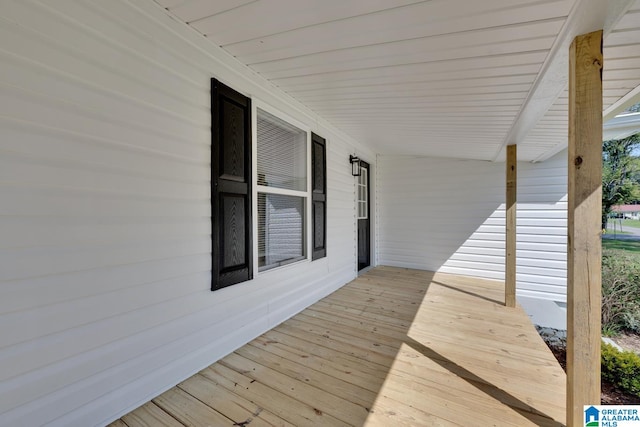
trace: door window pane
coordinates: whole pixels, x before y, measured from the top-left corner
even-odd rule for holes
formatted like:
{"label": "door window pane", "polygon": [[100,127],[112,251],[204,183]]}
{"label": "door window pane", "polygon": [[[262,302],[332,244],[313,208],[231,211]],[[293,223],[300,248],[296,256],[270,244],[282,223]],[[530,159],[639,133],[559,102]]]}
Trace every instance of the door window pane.
{"label": "door window pane", "polygon": [[368,203],[367,174],[368,170],[361,166],[361,173],[358,178],[357,185],[357,219],[368,219]]}

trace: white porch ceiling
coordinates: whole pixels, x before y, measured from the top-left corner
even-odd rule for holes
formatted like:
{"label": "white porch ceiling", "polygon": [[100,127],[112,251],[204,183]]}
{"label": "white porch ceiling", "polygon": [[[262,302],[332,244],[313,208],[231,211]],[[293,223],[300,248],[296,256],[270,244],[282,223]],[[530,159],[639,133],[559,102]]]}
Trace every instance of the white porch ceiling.
{"label": "white porch ceiling", "polygon": [[531,161],[546,159],[567,145],[567,47],[575,35],[605,27],[604,108],[611,117],[638,98],[640,82],[640,0],[315,0],[154,0],[177,18],[185,22],[269,81],[352,137],[372,146],[379,153],[492,160],[502,160],[505,144],[519,143],[519,159]]}

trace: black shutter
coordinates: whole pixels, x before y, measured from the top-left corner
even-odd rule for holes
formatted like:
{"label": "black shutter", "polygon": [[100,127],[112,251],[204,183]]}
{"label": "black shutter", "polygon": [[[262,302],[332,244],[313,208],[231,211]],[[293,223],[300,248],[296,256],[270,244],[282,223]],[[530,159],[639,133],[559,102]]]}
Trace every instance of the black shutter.
{"label": "black shutter", "polygon": [[252,224],[252,196],[251,178],[252,174],[251,131],[251,108],[250,99],[212,78],[211,85],[212,134],[211,159],[211,212],[212,234],[212,290],[218,289],[248,280],[253,279]]}
{"label": "black shutter", "polygon": [[326,140],[318,135],[312,133],[312,211],[313,233],[313,240],[312,261],[326,256]]}

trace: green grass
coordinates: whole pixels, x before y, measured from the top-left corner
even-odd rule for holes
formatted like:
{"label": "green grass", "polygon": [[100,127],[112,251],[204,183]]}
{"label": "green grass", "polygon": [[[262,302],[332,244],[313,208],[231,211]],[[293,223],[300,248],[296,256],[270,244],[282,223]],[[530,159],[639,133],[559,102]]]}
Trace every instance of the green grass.
{"label": "green grass", "polygon": [[614,226],[618,234],[621,234],[620,231],[622,229],[625,235],[624,231],[631,229],[635,230],[640,229],[640,220],[626,219],[609,219],[607,229],[607,233],[613,233]]}
{"label": "green grass", "polygon": [[[625,227],[640,228],[640,220],[627,219],[623,219],[622,221],[622,225],[623,231]],[[615,220],[617,222],[619,220]],[[611,220],[611,221],[615,221],[613,220]]]}
{"label": "green grass", "polygon": [[640,241],[628,240],[603,239],[602,240],[602,249],[609,249],[622,250],[640,254]]}
{"label": "green grass", "polygon": [[640,221],[633,220],[627,219],[609,219],[608,221],[606,234],[614,234],[614,229],[617,234],[633,234],[629,231],[640,229]]}
{"label": "green grass", "polygon": [[607,231],[607,234],[612,235],[627,235],[634,234],[628,231],[620,231],[619,229],[614,232],[615,231],[611,228],[610,227]]}
{"label": "green grass", "polygon": [[640,229],[640,220],[626,219],[620,219],[612,218],[608,220],[607,233],[613,233],[614,226],[615,228],[620,235],[620,229],[624,230],[633,229]]}

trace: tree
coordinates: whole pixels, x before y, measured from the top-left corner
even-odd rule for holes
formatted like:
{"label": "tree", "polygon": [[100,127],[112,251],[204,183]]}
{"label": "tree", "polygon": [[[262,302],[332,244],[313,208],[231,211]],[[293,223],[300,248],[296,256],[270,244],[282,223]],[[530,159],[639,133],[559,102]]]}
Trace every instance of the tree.
{"label": "tree", "polygon": [[632,151],[640,145],[640,133],[628,137],[620,140],[611,140],[603,142],[602,200],[602,227],[606,230],[607,223],[607,219],[614,205],[623,204],[637,200],[640,196],[640,159],[632,155]]}

